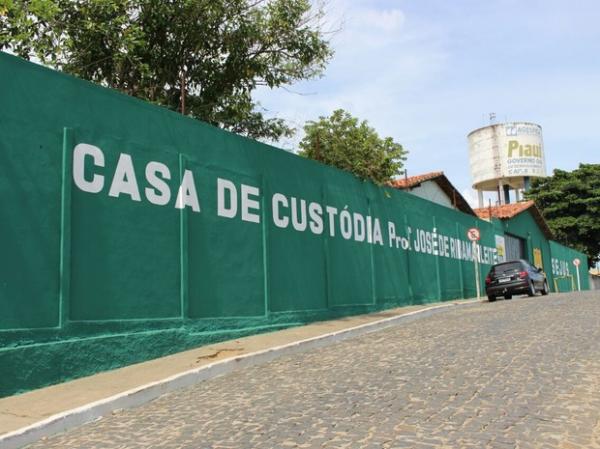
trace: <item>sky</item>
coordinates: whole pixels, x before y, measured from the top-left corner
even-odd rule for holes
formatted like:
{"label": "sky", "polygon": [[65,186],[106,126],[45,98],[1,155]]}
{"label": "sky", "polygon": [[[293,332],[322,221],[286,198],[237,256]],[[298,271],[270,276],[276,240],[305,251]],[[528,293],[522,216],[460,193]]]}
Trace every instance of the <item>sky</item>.
{"label": "sky", "polygon": [[547,170],[550,175],[553,169],[573,170],[581,163],[600,163],[600,4],[597,0],[545,1],[521,0],[470,1],[422,0],[402,1],[329,0],[325,5],[326,17],[325,30],[335,30],[328,36],[335,53],[322,77],[274,90],[263,88],[256,92],[256,98],[271,116],[281,117],[300,130],[296,137],[275,145],[294,152],[302,135],[301,128],[306,121],[329,115],[340,107],[365,120],[382,136],[389,136],[409,151],[406,167],[409,176],[432,171],[444,171],[450,180],[473,205],[476,201],[469,171],[467,135],[471,130],[490,124],[489,113],[496,113],[496,122],[527,121],[542,125]]}

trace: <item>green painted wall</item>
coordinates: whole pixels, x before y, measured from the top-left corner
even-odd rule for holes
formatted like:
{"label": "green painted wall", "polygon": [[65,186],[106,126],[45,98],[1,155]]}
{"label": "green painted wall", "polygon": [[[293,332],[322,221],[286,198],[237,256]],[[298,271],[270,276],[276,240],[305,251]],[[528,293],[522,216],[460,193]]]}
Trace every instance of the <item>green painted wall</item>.
{"label": "green painted wall", "polygon": [[[537,224],[531,213],[527,210],[510,219],[500,221],[496,219],[504,233],[513,235],[524,239],[526,244],[526,252],[528,260],[533,263],[534,259],[534,248],[540,249],[542,253],[543,268],[548,278],[551,291],[556,292],[572,291],[577,289],[575,267],[572,262],[575,258],[579,258],[581,262],[579,269],[580,273],[581,290],[589,290],[589,286],[587,258],[584,254],[547,239]],[[565,275],[573,275],[573,278],[564,278]]]}
{"label": "green painted wall", "polygon": [[[580,288],[582,290],[590,290],[589,279],[589,268],[587,262],[587,256],[580,252],[550,240],[549,244],[552,258],[550,268],[553,278],[553,283],[556,290],[562,292],[576,290]],[[578,258],[581,264],[577,268],[572,262]],[[579,272],[579,287],[578,286],[577,272]]]}
{"label": "green painted wall", "polygon": [[498,223],[488,223],[394,189],[383,189],[348,174],[249,139],[237,136],[155,106],[0,53],[0,97],[5,107],[0,110],[0,248],[0,397],[212,342],[314,321],[411,304],[475,296],[474,266],[465,230],[475,225],[482,230],[480,284],[495,259],[495,233],[502,233]]}
{"label": "green painted wall", "polygon": [[[534,261],[534,249],[540,249],[542,256],[542,267],[549,278],[550,276],[551,254],[549,242],[537,224],[530,211],[526,210],[510,219],[502,220],[502,228],[505,233],[522,238],[525,242],[525,247],[526,257],[532,264]],[[549,285],[553,291],[552,283],[550,280]]]}

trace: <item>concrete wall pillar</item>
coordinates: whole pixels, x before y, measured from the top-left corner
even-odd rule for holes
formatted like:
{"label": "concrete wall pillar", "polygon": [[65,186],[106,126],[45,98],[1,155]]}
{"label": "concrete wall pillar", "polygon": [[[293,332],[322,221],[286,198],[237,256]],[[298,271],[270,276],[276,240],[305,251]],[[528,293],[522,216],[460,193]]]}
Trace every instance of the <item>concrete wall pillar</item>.
{"label": "concrete wall pillar", "polygon": [[478,207],[483,209],[484,205],[483,191],[479,190],[477,191],[478,195]]}

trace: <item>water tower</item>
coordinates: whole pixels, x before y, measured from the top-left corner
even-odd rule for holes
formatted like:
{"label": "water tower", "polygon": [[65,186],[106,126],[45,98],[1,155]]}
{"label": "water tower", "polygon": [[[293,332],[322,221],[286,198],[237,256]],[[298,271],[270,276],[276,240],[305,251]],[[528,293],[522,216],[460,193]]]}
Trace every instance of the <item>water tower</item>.
{"label": "water tower", "polygon": [[546,170],[541,126],[533,123],[523,122],[510,122],[506,123],[494,124],[477,129],[468,134],[470,166],[474,189],[478,190],[479,207],[484,207],[483,200],[483,192],[497,192],[499,205],[510,203],[510,190],[514,190],[516,202],[520,200],[520,193],[529,189],[531,177],[546,177]]}

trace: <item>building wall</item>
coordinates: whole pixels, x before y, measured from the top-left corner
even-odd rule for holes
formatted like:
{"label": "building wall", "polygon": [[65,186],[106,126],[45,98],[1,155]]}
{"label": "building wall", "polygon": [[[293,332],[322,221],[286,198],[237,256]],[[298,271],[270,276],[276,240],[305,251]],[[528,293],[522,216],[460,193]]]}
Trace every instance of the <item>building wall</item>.
{"label": "building wall", "polygon": [[600,290],[600,276],[596,275],[589,274],[589,281],[590,289],[593,290]]}
{"label": "building wall", "polygon": [[405,191],[421,198],[425,199],[449,208],[456,209],[453,205],[452,200],[447,195],[439,186],[436,182],[430,180],[422,183],[418,186]]}
{"label": "building wall", "polygon": [[547,274],[551,265],[550,247],[548,240],[538,226],[537,223],[530,212],[527,210],[508,220],[502,220],[503,230],[504,232],[524,239],[525,245],[525,257],[530,263],[535,264],[534,251],[539,250],[541,254],[542,267]]}

